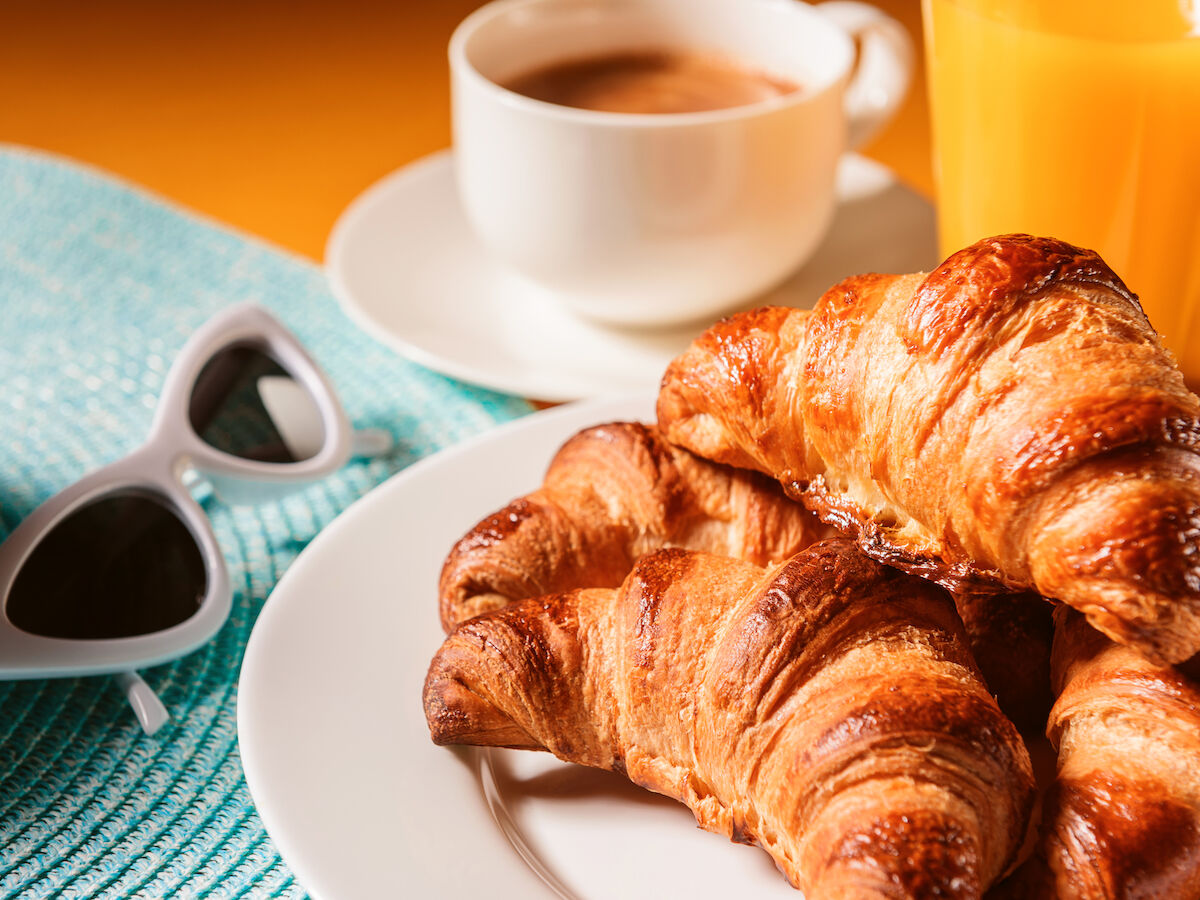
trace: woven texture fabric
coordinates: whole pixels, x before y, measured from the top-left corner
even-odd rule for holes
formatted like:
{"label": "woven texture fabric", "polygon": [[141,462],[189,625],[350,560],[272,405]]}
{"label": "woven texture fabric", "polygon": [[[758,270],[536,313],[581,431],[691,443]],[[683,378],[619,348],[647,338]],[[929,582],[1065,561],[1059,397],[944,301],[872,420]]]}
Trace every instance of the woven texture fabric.
{"label": "woven texture fabric", "polygon": [[295,897],[304,895],[274,848],[253,807],[239,763],[235,725],[236,687],[243,651],[256,616],[277,580],[308,542],[342,510],[391,475],[420,457],[530,410],[526,402],[457,383],[403,360],[357,330],[339,310],[318,267],[242,235],[207,223],[103,175],[43,154],[0,148],[0,539],[43,501],[82,475],[135,449],[145,439],[166,372],[188,336],[216,310],[246,299],[268,307],[295,332],[330,376],[355,427],[387,428],[398,447],[384,458],[358,463],[281,501],[257,507],[229,507],[213,496],[204,503],[228,563],[234,605],[228,622],[207,646],[171,664],[142,672],[174,716],[155,738],[143,735],[116,684],[108,677],[0,683],[0,897]]}

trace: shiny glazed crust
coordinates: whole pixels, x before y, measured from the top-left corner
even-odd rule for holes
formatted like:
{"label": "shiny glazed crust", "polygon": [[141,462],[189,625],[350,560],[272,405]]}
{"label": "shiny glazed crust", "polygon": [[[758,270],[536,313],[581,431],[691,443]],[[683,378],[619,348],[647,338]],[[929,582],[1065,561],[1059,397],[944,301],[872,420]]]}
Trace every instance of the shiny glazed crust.
{"label": "shiny glazed crust", "polygon": [[1059,693],[1047,732],[1058,748],[1058,774],[1044,801],[1043,822],[1036,854],[996,891],[996,900],[1123,900],[1127,898],[1170,898],[1174,900],[1200,900],[1200,685],[1174,668],[1154,665],[1135,652],[1114,643],[1088,626],[1081,615],[1064,609],[1057,614],[1053,656],[1054,680]]}
{"label": "shiny glazed crust", "polygon": [[1126,287],[1096,254],[1050,239],[1012,234],[980,242],[953,255],[929,275],[866,275],[850,278],[828,290],[812,312],[765,307],[716,324],[670,365],[663,379],[657,417],[666,437],[707,458],[768,473],[825,520],[854,537],[868,555],[956,588],[1032,589],[1082,610],[1096,628],[1160,661],[1180,661],[1200,649],[1200,401],[1185,388],[1182,376]]}
{"label": "shiny glazed crust", "polygon": [[[444,629],[514,601],[583,587],[618,587],[639,558],[667,546],[703,550],[764,565],[784,560],[815,541],[837,533],[800,504],[784,496],[778,483],[762,474],[711,463],[663,440],[657,428],[635,423],[614,423],[589,428],[568,439],[552,461],[542,488],[483,519],[458,541],[444,564],[440,584],[440,607]],[[1049,683],[1050,605],[1039,597],[989,591],[954,595],[974,656],[1001,708],[1020,727],[1041,731],[1051,704]]]}
{"label": "shiny glazed crust", "polygon": [[434,742],[547,749],[566,760],[625,773],[633,782],[686,803],[702,827],[765,848],[791,882],[811,897],[978,897],[1009,865],[1024,836],[1034,790],[1029,758],[1017,731],[998,709],[976,672],[950,598],[937,587],[870,561],[843,538],[819,542],[770,571],[729,558],[674,549],[661,550],[640,561],[620,588],[582,590],[519,602],[463,623],[451,633],[432,662],[423,696]]}
{"label": "shiny glazed crust", "polygon": [[481,520],[454,546],[444,564],[439,587],[441,620],[446,631],[461,621],[515,600],[584,587],[617,587],[638,558],[667,545],[731,555],[761,566],[784,559],[832,531],[803,507],[787,498],[774,481],[761,475],[714,464],[666,442],[656,428],[634,423],[614,423],[588,428],[568,440],[552,460],[541,488]]}

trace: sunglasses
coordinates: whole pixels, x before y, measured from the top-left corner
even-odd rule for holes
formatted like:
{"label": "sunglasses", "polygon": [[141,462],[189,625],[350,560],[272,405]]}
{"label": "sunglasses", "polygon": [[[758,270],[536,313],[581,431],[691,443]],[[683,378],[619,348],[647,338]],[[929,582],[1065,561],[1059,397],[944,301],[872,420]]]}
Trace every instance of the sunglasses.
{"label": "sunglasses", "polygon": [[90,474],[36,508],[0,546],[0,680],[114,674],[148,735],[169,719],[164,705],[135,671],[180,657],[208,641],[226,620],[232,603],[229,576],[210,524],[191,491],[198,476],[206,477],[219,497],[234,504],[262,502],[332,473],[354,455],[374,455],[390,449],[391,437],[382,431],[353,432],[329,381],[291,333],[260,307],[244,303],[221,312],[194,334],[167,375],[148,440],[128,456]]}

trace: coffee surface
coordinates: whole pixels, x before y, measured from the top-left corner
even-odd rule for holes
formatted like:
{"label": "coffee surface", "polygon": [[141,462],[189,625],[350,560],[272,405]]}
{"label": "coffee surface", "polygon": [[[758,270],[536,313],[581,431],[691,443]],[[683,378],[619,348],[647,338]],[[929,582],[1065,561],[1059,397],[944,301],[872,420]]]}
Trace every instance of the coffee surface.
{"label": "coffee surface", "polygon": [[524,72],[504,83],[508,89],[537,100],[583,109],[612,112],[652,114],[696,112],[728,108],[754,103],[798,90],[796,84],[716,55],[677,51],[636,51],[567,60]]}

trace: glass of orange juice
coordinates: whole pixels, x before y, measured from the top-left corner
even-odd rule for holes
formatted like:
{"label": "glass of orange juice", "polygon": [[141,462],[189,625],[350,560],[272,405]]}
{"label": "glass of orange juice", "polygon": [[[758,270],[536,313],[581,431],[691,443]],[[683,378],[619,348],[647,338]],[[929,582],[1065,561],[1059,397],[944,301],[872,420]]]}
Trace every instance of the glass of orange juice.
{"label": "glass of orange juice", "polygon": [[1200,385],[1200,0],[922,0],[934,134],[940,244],[947,254],[988,235],[1019,231],[1056,237],[1097,251],[1139,297],[1145,311],[1177,358],[1193,390]]}

